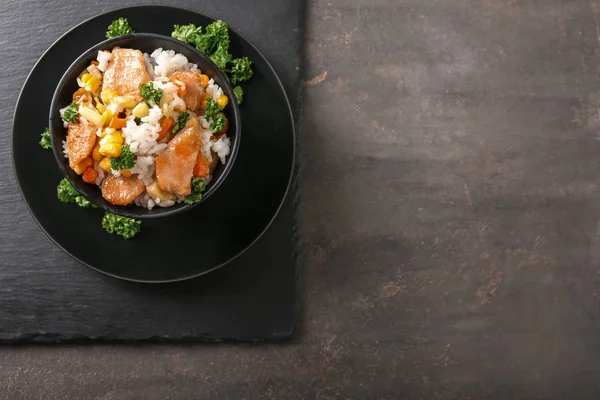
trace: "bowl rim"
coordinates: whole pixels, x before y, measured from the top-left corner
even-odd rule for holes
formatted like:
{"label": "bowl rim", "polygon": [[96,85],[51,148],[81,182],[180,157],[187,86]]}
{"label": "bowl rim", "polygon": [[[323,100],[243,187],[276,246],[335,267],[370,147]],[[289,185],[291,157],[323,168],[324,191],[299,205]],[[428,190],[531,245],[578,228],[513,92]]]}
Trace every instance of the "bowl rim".
{"label": "bowl rim", "polygon": [[[226,179],[234,165],[239,150],[241,139],[241,115],[237,101],[233,99],[229,102],[231,106],[236,128],[227,162],[221,175],[215,180],[210,183],[210,187],[203,194],[201,201],[193,204],[177,203],[173,206],[164,208],[158,207],[148,210],[142,207],[120,206],[113,205],[109,206],[95,201],[91,199],[78,189],[81,183],[73,179],[62,160],[64,160],[62,141],[56,141],[53,125],[59,118],[62,127],[62,120],[59,116],[58,97],[63,91],[69,76],[73,71],[81,66],[83,60],[95,52],[115,43],[134,38],[141,38],[158,39],[185,47],[199,58],[204,64],[208,64],[212,67],[223,83],[221,87],[233,95],[233,88],[229,80],[220,68],[206,54],[199,51],[194,47],[180,40],[164,35],[153,33],[139,32],[104,40],[92,46],[78,56],[65,71],[55,89],[50,104],[48,126],[50,131],[52,150],[55,160],[63,175],[78,192],[94,205],[103,210],[122,216],[138,219],[153,219],[174,216],[194,208],[210,197],[221,185]],[[148,211],[144,214],[138,214],[129,211],[137,208]],[[171,50],[163,46],[158,46],[164,49]],[[111,47],[117,47],[118,44]]]}

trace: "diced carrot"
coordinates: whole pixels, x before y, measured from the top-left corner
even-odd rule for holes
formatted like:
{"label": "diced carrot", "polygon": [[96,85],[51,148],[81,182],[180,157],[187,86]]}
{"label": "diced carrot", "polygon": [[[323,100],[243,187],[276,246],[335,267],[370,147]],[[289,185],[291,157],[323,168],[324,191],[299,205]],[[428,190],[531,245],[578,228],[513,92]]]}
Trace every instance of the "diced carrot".
{"label": "diced carrot", "polygon": [[94,60],[90,63],[97,66],[98,64],[99,66],[99,62],[96,60]]}
{"label": "diced carrot", "polygon": [[124,118],[121,118],[115,117],[113,118],[112,118],[109,124],[109,127],[115,129],[121,129],[126,126],[127,122],[128,121]]}
{"label": "diced carrot", "polygon": [[203,178],[207,176],[209,174],[210,170],[209,164],[210,164],[208,160],[204,155],[200,153],[197,158],[196,165],[194,166],[193,175],[195,177]]}
{"label": "diced carrot", "polygon": [[87,168],[86,169],[83,174],[83,178],[84,182],[92,184],[94,184],[98,176],[98,172],[92,167],[91,166]]}
{"label": "diced carrot", "polygon": [[[215,137],[218,138],[226,134],[228,130],[229,126],[228,118],[226,118],[226,121],[223,129],[222,130],[215,133],[214,134]],[[223,114],[222,112],[221,114]]]}
{"label": "diced carrot", "polygon": [[167,117],[162,121],[161,126],[161,130],[157,141],[159,141],[163,139],[167,134],[173,125],[174,121],[172,117]]}
{"label": "diced carrot", "polygon": [[212,97],[211,95],[205,92],[201,96],[201,107],[202,109],[206,109],[207,107],[207,99]]}

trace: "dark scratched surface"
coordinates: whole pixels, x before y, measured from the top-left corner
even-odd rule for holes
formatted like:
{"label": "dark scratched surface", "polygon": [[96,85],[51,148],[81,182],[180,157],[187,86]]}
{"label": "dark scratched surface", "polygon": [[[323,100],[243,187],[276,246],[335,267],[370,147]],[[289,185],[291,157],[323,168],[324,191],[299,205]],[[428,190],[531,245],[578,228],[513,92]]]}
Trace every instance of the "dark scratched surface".
{"label": "dark scratched surface", "polygon": [[303,320],[297,341],[276,345],[143,345],[33,346],[0,349],[0,399],[74,398],[119,399],[594,399],[600,398],[599,258],[600,254],[600,79],[600,2],[593,0],[328,0],[308,0],[306,13],[304,110],[300,153],[302,163],[300,229],[303,252]]}
{"label": "dark scratched surface", "polygon": [[[30,69],[41,53],[70,27],[98,13],[125,5],[117,1],[104,1],[99,8],[74,7],[74,2],[1,1],[0,48],[10,62],[0,73],[0,93],[5,93],[5,101],[0,103],[0,170],[8,172],[0,175],[0,336],[0,343],[87,341],[234,341],[282,340],[293,336],[298,325],[295,250],[293,245],[297,238],[294,221],[297,192],[295,184],[272,225],[250,250],[223,268],[199,279],[168,285],[146,285],[122,282],[93,272],[65,254],[44,235],[26,208],[11,170],[11,119],[19,91]],[[240,30],[262,49],[277,71],[290,98],[295,118],[299,118],[301,47],[300,23],[303,7],[302,0],[256,0],[251,4],[181,0],[170,3],[218,16],[228,22],[233,30]],[[102,39],[110,20],[119,16],[117,11],[100,24],[86,24],[49,51],[36,68],[24,101],[19,105],[19,117],[32,119],[30,126],[16,125],[14,136],[30,135],[32,148],[23,147],[15,140],[15,151],[20,152],[17,161],[23,187],[34,185],[28,196],[35,196],[35,170],[33,181],[23,177],[22,168],[28,162],[40,169],[55,168],[54,175],[39,175],[38,179],[56,179],[55,183],[43,181],[52,192],[37,186],[40,198],[57,205],[55,186],[60,179],[60,172],[47,151],[45,155],[37,145],[40,133],[48,123],[46,114],[56,81],[55,59],[69,53],[62,50],[70,46],[85,48],[72,35],[91,35],[84,40],[89,44]],[[152,29],[152,25],[136,25],[139,18],[153,18],[153,12],[140,8],[138,14],[133,14],[124,12],[136,29]],[[110,244],[102,242],[95,245],[103,246],[107,257],[114,263],[127,262],[114,255]],[[188,252],[190,262],[201,262],[205,250],[201,246]],[[240,215],[239,226],[228,227],[236,232],[252,222],[250,216]],[[170,32],[173,23],[155,20],[157,31]],[[31,205],[39,216],[47,211],[41,203]],[[198,229],[212,229],[201,222]],[[88,229],[67,225],[64,229]],[[269,36],[262,34],[267,23]],[[48,22],[61,18],[62,24]],[[162,268],[178,268],[164,264]]]}

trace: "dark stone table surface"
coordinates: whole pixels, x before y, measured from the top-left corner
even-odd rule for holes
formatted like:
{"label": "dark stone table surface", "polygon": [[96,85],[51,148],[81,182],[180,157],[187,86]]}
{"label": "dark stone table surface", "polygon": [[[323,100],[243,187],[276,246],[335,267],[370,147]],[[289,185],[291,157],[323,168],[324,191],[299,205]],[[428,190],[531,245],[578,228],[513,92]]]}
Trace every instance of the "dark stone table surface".
{"label": "dark stone table surface", "polygon": [[[86,345],[1,347],[0,352],[0,399],[473,399],[600,399],[600,139],[600,1],[591,0],[308,0],[306,9],[304,105],[300,152],[302,167],[300,225],[304,313],[298,338],[290,343],[271,345]],[[2,18],[14,17],[21,2],[2,1]]]}

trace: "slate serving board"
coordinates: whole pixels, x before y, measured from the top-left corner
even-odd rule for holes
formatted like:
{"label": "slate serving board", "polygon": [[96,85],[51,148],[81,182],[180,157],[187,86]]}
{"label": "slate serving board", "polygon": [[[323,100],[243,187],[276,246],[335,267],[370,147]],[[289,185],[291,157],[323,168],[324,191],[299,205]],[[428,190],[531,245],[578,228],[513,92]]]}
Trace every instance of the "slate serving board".
{"label": "slate serving board", "polygon": [[[136,4],[129,1],[106,1],[93,10],[74,6],[72,2],[58,1],[3,2],[0,43],[9,66],[0,71],[0,89],[7,99],[0,103],[0,168],[0,202],[3,210],[0,214],[0,342],[45,342],[83,340],[139,341],[144,340],[176,341],[189,340],[265,340],[284,339],[294,335],[297,315],[295,245],[295,189],[291,191],[275,221],[253,248],[229,265],[206,276],[191,281],[165,285],[146,285],[123,282],[103,276],[84,267],[57,248],[41,231],[27,210],[18,191],[12,170],[10,150],[11,120],[18,94],[27,74],[41,54],[70,27],[101,12]],[[251,3],[241,1],[219,2],[189,1],[150,2],[146,3],[186,7],[224,20],[244,35],[263,52],[279,75],[291,101],[297,122],[300,110],[300,48],[303,5],[301,0],[258,0]]]}

